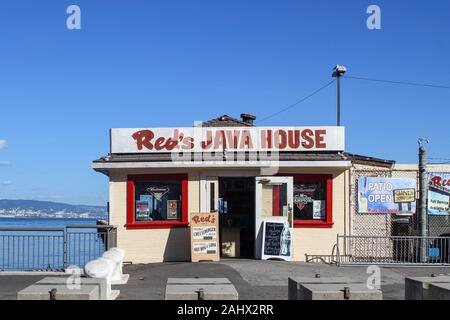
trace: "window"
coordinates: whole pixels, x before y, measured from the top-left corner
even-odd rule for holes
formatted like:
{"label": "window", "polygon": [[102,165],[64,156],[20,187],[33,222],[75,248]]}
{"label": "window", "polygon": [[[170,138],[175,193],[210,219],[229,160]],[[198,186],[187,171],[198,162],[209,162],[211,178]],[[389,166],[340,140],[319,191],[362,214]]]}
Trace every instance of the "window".
{"label": "window", "polygon": [[134,175],[128,177],[127,190],[128,194],[127,199],[128,203],[127,226],[128,229],[155,228],[161,228],[184,227],[188,225],[187,208],[187,175],[168,174],[166,175]]}
{"label": "window", "polygon": [[333,224],[332,219],[332,175],[313,175],[303,174],[301,175],[293,175],[293,184],[294,220],[294,226],[299,227],[316,227],[331,228]]}

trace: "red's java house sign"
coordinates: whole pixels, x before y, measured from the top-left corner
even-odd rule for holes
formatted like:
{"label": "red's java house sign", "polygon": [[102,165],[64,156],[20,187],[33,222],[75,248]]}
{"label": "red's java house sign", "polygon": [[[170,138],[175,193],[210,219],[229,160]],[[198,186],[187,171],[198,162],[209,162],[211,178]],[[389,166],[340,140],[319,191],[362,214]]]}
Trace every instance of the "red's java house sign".
{"label": "red's java house sign", "polygon": [[226,150],[230,151],[344,151],[344,127],[289,127],[219,128],[149,128],[127,129],[111,129],[111,153],[115,154],[122,153],[160,153],[183,152],[210,152]]}

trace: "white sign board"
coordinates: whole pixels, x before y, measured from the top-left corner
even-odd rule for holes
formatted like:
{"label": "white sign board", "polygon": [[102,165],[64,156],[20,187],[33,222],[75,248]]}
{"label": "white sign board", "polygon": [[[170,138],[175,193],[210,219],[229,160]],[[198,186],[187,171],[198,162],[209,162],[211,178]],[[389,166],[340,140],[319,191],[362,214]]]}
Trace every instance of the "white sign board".
{"label": "white sign board", "polygon": [[159,153],[192,152],[239,151],[314,151],[344,151],[344,127],[327,126],[329,127],[218,127],[212,128],[208,127],[172,128],[134,128],[123,129],[115,128],[111,129],[111,154],[130,153]]}

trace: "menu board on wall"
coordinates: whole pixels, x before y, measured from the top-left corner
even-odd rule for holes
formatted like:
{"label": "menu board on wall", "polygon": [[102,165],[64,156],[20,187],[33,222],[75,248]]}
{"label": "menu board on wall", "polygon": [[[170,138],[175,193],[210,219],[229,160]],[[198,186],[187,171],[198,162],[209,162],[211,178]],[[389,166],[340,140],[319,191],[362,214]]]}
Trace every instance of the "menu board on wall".
{"label": "menu board on wall", "polygon": [[290,261],[292,257],[292,242],[291,240],[292,230],[287,219],[280,218],[276,219],[273,218],[269,219],[265,219],[263,222],[263,235],[262,254],[261,256],[263,260],[272,259],[281,259],[286,261]]}
{"label": "menu board on wall", "polygon": [[190,222],[191,257],[191,262],[208,261],[219,261],[220,257],[219,251],[218,234],[218,213],[217,212],[203,213],[191,213]]}

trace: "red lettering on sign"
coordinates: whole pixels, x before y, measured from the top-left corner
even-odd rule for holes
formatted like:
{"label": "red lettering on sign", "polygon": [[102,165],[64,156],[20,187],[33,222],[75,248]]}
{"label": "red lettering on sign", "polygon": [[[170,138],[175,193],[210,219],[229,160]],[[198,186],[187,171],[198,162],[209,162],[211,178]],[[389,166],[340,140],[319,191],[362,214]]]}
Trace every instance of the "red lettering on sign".
{"label": "red lettering on sign", "polygon": [[433,186],[444,187],[450,187],[450,179],[442,179],[442,177],[438,176],[434,176],[431,180]]}
{"label": "red lettering on sign", "polygon": [[196,223],[215,223],[216,219],[215,219],[214,215],[209,215],[205,217],[201,217],[197,215],[196,215],[192,217],[192,220]]}
{"label": "red lettering on sign", "polygon": [[265,149],[266,148],[271,149],[272,147],[272,130],[265,130],[261,131],[261,147]]}
{"label": "red lettering on sign", "polygon": [[300,144],[300,131],[298,130],[289,130],[288,133],[288,144],[290,148],[295,149],[299,148]]}
{"label": "red lettering on sign", "polygon": [[135,140],[137,145],[138,150],[142,150],[143,146],[150,150],[152,150],[153,146],[151,142],[154,136],[154,133],[150,130],[142,130],[133,134],[132,136]]}
{"label": "red lettering on sign", "polygon": [[248,130],[244,130],[241,137],[241,141],[240,148],[243,149],[247,147],[249,149],[253,149],[253,145],[250,132]]}
{"label": "red lettering on sign", "polygon": [[324,143],[324,135],[326,134],[326,130],[316,130],[315,133],[315,142],[316,148],[326,148],[326,143]]}
{"label": "red lettering on sign", "polygon": [[287,140],[286,133],[284,130],[276,130],[274,133],[274,146],[279,149],[281,150],[286,148],[287,144]]}
{"label": "red lettering on sign", "polygon": [[201,148],[205,150],[209,149],[212,145],[213,140],[212,137],[212,133],[209,129],[207,132],[206,130],[206,141],[202,141],[201,144]]}
{"label": "red lettering on sign", "polygon": [[184,137],[182,141],[183,144],[181,148],[185,150],[189,150],[194,148],[194,141],[192,137]]}
{"label": "red lettering on sign", "polygon": [[214,149],[219,150],[225,149],[227,148],[227,144],[224,135],[224,131],[217,131],[215,136],[214,145]]}
{"label": "red lettering on sign", "polygon": [[302,146],[306,149],[310,149],[314,147],[314,142],[313,138],[312,138],[314,134],[312,130],[308,129],[306,129],[302,131],[301,136],[304,141],[302,142]]}
{"label": "red lettering on sign", "polygon": [[236,149],[238,148],[238,144],[240,133],[241,132],[237,130],[231,131],[232,130],[227,130],[227,132],[226,132],[228,144],[230,148]]}
{"label": "red lettering on sign", "polygon": [[[131,134],[139,151],[143,149],[159,151],[186,150],[199,149],[205,151],[210,151],[230,149],[239,150],[252,150],[255,148],[252,135],[254,131],[245,129],[220,130],[214,129],[205,131],[205,140],[201,141],[197,143],[193,137],[174,129],[171,137],[157,136],[151,129],[144,129]],[[276,150],[282,151],[288,149],[292,150],[326,149],[327,145],[326,139],[327,133],[327,129],[292,129],[290,130],[281,128],[276,130],[266,129],[261,129],[259,138],[260,142],[259,146],[263,149]],[[442,184],[441,178],[435,178],[436,182]],[[445,185],[450,187],[450,181],[445,180]]]}

